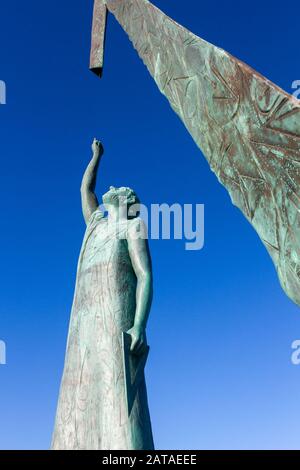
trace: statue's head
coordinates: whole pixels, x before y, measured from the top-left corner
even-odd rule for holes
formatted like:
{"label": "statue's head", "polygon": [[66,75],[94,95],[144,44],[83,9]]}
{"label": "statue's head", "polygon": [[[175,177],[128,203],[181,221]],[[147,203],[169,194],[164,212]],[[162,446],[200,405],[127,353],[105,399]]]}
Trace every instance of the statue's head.
{"label": "statue's head", "polygon": [[140,202],[138,197],[136,193],[132,189],[127,187],[123,187],[117,188],[111,185],[109,191],[104,194],[102,198],[104,206],[109,210],[110,206],[118,207],[122,207],[127,206],[129,216],[132,215],[130,212],[130,207],[132,209],[133,215],[137,215],[138,210],[138,206]]}

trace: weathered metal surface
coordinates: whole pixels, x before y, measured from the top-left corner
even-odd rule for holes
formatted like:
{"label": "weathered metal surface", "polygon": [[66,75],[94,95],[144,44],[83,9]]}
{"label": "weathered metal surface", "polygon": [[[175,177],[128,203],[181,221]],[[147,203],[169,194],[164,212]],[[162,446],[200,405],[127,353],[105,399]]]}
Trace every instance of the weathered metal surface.
{"label": "weathered metal surface", "polygon": [[106,0],[105,4],[127,33],[138,53],[161,91],[169,101],[173,109],[179,116],[208,161],[211,169],[230,194],[232,202],[240,209],[257,232],[268,251],[276,267],[281,284],[287,295],[296,303],[300,303],[300,105],[298,101],[245,64],[228,53],[201,39],[171,19],[146,0]]}
{"label": "weathered metal surface", "polygon": [[105,5],[102,0],[95,0],[94,5],[93,21],[92,30],[92,44],[90,56],[90,70],[100,77],[102,76],[103,71],[104,57],[105,37],[106,31],[107,13],[107,9]]}
{"label": "weathered metal surface", "polygon": [[[52,444],[52,450],[114,450],[153,449],[153,442],[144,373],[140,378],[129,415],[127,402],[123,358],[122,334],[131,328],[135,320],[136,298],[136,279],[125,241],[128,227],[126,222],[117,226],[102,217],[100,211],[96,211],[89,222],[80,257],[66,353],[64,372],[61,385]],[[135,224],[136,220],[131,220],[128,225]]]}
{"label": "weathered metal surface", "polygon": [[[103,145],[95,139],[92,146],[93,156],[85,171],[81,185],[82,207],[87,227],[79,258],[76,281],[65,359],[52,442],[52,450],[152,450],[154,446],[147,396],[144,368],[147,357],[141,353],[147,349],[146,326],[152,302],[152,274],[151,259],[147,241],[144,236],[146,228],[139,217],[128,217],[128,208],[137,203],[138,198],[132,189],[111,187],[102,197],[108,216],[100,211],[98,200],[94,191],[100,162],[103,152]],[[123,338],[125,334],[127,347],[125,353]]]}
{"label": "weathered metal surface", "polygon": [[143,353],[144,354],[136,355],[131,353],[131,337],[127,332],[123,332],[122,338],[123,350],[123,364],[125,383],[125,391],[127,403],[128,416],[130,416],[138,391],[140,386],[144,379],[144,371],[148,356],[150,347],[148,345]]}

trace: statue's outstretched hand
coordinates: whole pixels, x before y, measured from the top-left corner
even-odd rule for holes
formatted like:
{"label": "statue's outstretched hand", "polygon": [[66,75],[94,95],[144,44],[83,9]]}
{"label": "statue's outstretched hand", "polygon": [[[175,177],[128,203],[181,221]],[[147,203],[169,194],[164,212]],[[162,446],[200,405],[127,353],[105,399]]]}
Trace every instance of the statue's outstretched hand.
{"label": "statue's outstretched hand", "polygon": [[104,151],[104,150],[103,146],[101,142],[95,138],[94,139],[92,145],[93,156],[94,155],[98,156],[98,157],[103,155]]}
{"label": "statue's outstretched hand", "polygon": [[147,346],[147,344],[145,330],[141,328],[134,326],[129,330],[127,332],[131,337],[131,349],[130,347],[131,352],[138,355],[143,353],[145,350]]}

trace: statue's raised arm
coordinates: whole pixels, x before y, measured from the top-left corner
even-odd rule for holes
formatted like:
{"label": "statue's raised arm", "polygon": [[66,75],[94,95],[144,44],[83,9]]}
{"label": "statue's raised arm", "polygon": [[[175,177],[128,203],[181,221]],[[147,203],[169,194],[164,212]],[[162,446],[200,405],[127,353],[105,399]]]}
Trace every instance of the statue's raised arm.
{"label": "statue's raised arm", "polygon": [[103,146],[101,142],[96,139],[95,138],[92,145],[92,149],[93,155],[91,161],[87,167],[82,180],[81,187],[81,195],[82,207],[83,215],[87,225],[90,218],[94,211],[98,208],[99,204],[95,191],[98,170],[101,159],[104,152]]}

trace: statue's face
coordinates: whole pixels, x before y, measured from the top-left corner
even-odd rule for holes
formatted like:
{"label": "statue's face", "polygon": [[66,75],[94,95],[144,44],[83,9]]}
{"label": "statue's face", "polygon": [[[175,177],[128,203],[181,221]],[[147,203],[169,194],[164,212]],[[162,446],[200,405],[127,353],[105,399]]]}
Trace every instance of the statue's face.
{"label": "statue's face", "polygon": [[104,194],[102,198],[103,200],[104,205],[113,205],[117,206],[128,203],[127,202],[129,188],[123,187],[117,188],[111,185],[109,191]]}

